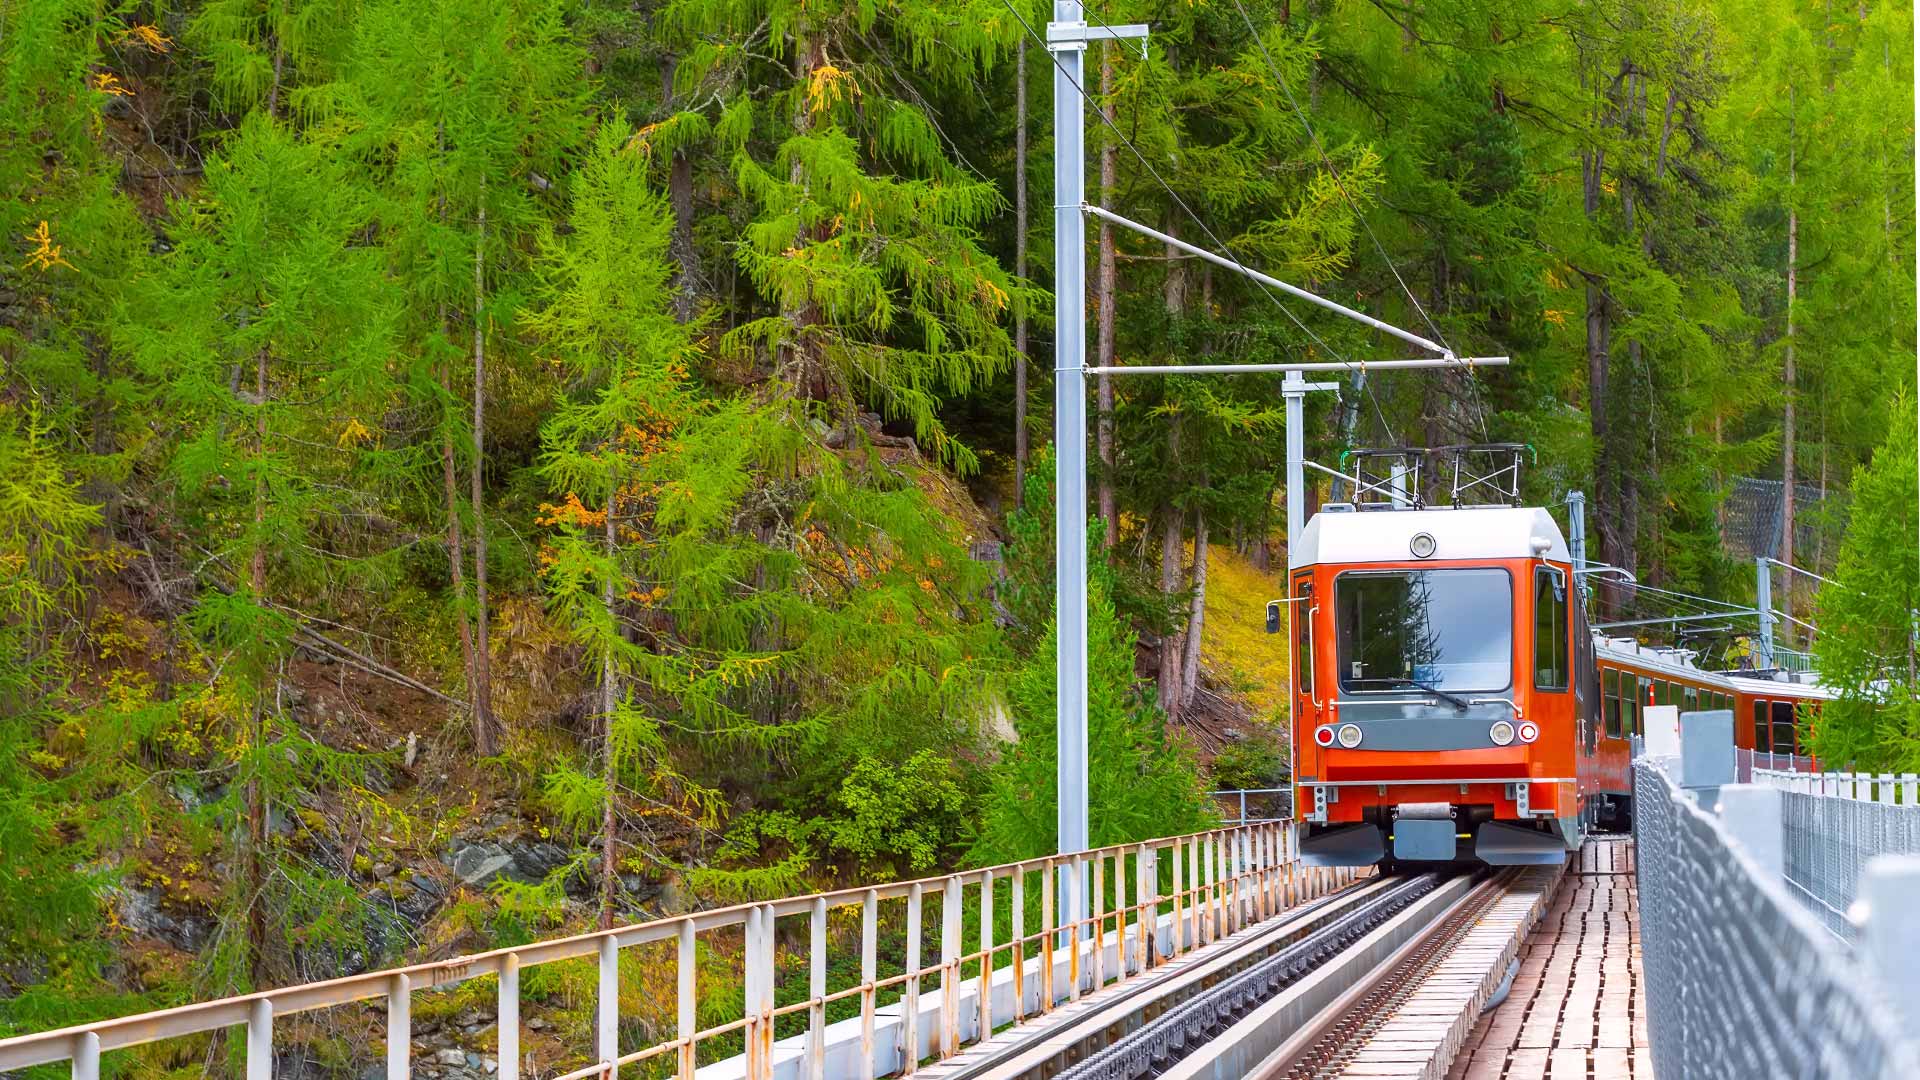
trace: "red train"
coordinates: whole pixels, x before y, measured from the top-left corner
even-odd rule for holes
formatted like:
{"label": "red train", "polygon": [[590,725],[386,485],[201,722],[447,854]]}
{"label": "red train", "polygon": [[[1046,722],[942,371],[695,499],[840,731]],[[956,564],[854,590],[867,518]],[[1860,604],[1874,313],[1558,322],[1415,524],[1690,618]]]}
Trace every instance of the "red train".
{"label": "red train", "polygon": [[1382,861],[1443,861],[1471,857],[1492,864],[1560,863],[1595,823],[1623,827],[1631,820],[1630,740],[1644,731],[1644,706],[1672,704],[1683,710],[1733,709],[1737,745],[1761,752],[1798,750],[1796,716],[1828,695],[1819,686],[1719,674],[1697,668],[1684,653],[1599,638],[1590,630],[1563,534],[1547,510],[1512,506],[1352,509],[1329,506],[1312,518],[1291,557],[1294,791],[1304,859],[1318,865],[1364,865]]}

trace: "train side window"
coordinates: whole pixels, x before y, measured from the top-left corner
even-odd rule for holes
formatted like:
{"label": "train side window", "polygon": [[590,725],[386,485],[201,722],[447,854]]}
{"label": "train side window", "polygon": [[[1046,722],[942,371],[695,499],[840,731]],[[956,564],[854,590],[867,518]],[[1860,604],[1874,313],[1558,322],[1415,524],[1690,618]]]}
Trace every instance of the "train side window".
{"label": "train side window", "polygon": [[1766,700],[1754,700],[1752,707],[1752,717],[1754,736],[1753,749],[1759,752],[1769,752],[1771,745],[1768,706]]}
{"label": "train side window", "polygon": [[1692,712],[1699,710],[1698,689],[1692,686],[1685,686],[1684,691],[1684,711]]}
{"label": "train side window", "polygon": [[1638,691],[1635,697],[1635,706],[1630,730],[1632,735],[1639,736],[1644,735],[1644,717],[1645,709],[1651,702],[1653,684],[1651,679],[1641,678],[1638,685]]}
{"label": "train side window", "polygon": [[1771,702],[1773,747],[1775,753],[1786,754],[1795,752],[1796,727],[1793,703],[1789,701],[1776,700]]}
{"label": "train side window", "polygon": [[1619,669],[1608,669],[1603,673],[1604,681],[1603,698],[1606,736],[1610,738],[1619,738],[1621,727],[1620,674]]}
{"label": "train side window", "polygon": [[1541,567],[1536,570],[1535,580],[1534,661],[1536,689],[1563,691],[1569,687],[1570,666],[1568,652],[1568,600],[1565,576],[1561,571],[1550,567]]}
{"label": "train side window", "polygon": [[1313,591],[1311,578],[1303,577],[1296,580],[1297,599],[1290,614],[1294,629],[1296,671],[1299,676],[1299,692],[1310,698],[1314,695],[1314,669],[1311,628],[1312,623]]}

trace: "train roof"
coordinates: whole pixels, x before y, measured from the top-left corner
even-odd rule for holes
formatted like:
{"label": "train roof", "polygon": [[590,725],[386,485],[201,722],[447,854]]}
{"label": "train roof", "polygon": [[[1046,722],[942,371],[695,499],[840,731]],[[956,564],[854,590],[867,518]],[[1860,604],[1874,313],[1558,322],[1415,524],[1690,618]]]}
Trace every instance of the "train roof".
{"label": "train roof", "polygon": [[[1833,700],[1839,696],[1834,688],[1815,682],[1803,681],[1802,677],[1796,676],[1786,680],[1736,675],[1726,675],[1727,679],[1743,693],[1756,696],[1773,697],[1788,697],[1827,700]],[[1814,677],[1813,673],[1802,673],[1808,678]]]}
{"label": "train roof", "polygon": [[1594,639],[1597,652],[1601,659],[1649,673],[1729,688],[1750,696],[1818,700],[1830,700],[1838,696],[1833,689],[1813,681],[1818,677],[1809,672],[1788,678],[1770,678],[1758,673],[1743,675],[1700,668],[1692,661],[1692,651],[1644,645],[1630,639],[1612,638],[1596,633]]}
{"label": "train roof", "polygon": [[1545,509],[1536,507],[1481,506],[1457,508],[1402,508],[1371,510],[1338,510],[1329,505],[1310,519],[1289,561],[1293,568],[1328,563],[1400,562],[1410,560],[1411,539],[1424,532],[1435,538],[1433,561],[1514,559],[1542,557],[1565,563],[1571,558],[1559,525]]}

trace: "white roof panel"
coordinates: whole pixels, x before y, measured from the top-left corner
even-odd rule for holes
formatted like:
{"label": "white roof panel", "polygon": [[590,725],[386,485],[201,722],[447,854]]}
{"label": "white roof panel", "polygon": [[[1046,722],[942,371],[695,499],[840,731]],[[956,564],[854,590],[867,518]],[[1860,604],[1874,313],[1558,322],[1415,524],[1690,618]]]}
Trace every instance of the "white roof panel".
{"label": "white roof panel", "polygon": [[[1413,560],[1409,547],[1414,536],[1423,532],[1433,535],[1436,547],[1430,561],[1479,560],[1544,557],[1562,563],[1570,561],[1570,555],[1559,526],[1545,509],[1534,507],[1473,507],[1463,508],[1405,509],[1317,513],[1310,519],[1288,562],[1292,568],[1324,563],[1343,564]],[[1543,540],[1544,552],[1535,551],[1534,540]]]}

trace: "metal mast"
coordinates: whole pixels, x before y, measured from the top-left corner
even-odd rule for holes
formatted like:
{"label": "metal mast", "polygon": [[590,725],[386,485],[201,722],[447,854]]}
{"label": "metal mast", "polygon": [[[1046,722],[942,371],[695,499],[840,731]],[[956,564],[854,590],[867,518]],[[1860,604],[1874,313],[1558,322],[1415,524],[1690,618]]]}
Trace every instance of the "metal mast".
{"label": "metal mast", "polygon": [[[1147,37],[1146,25],[1087,26],[1079,0],[1055,0],[1053,21],[1047,25],[1046,42],[1053,63],[1056,316],[1054,379],[1055,388],[1057,708],[1056,722],[1057,850],[1068,855],[1091,847],[1088,816],[1087,473],[1086,375],[1091,374],[1135,375],[1285,372],[1282,393],[1286,406],[1289,557],[1305,521],[1304,396],[1311,391],[1338,389],[1334,382],[1307,383],[1305,372],[1506,364],[1506,357],[1458,358],[1444,346],[1247,267],[1236,258],[1209,251],[1085,202],[1084,52],[1088,42]],[[1316,362],[1087,367],[1085,351],[1085,216],[1090,214],[1185,251],[1279,291],[1439,355],[1429,359],[1394,359],[1366,364]],[[1061,874],[1061,911],[1068,921],[1084,919],[1087,905],[1085,866],[1078,872]]]}

